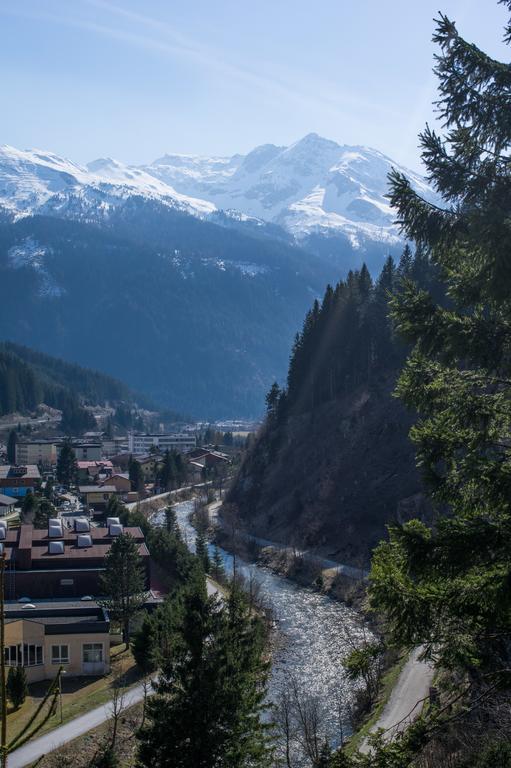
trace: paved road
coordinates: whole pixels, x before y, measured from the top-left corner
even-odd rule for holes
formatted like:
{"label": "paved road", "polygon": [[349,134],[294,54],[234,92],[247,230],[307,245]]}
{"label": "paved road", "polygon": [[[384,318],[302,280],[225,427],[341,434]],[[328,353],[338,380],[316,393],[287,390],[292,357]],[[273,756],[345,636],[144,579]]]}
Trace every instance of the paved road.
{"label": "paved road", "polygon": [[[386,737],[390,738],[401,731],[415,719],[420,714],[422,707],[421,701],[428,696],[429,690],[434,674],[434,669],[432,665],[419,659],[421,648],[416,648],[412,652],[402,671],[386,705],[381,715],[371,731],[375,732],[380,729],[385,729]],[[370,748],[365,740],[361,746],[361,752],[368,753]]]}
{"label": "paved road", "polygon": [[211,481],[207,481],[207,482],[190,485],[178,488],[177,489],[152,496],[146,498],[138,501],[128,503],[125,505],[128,510],[133,510],[138,507],[142,507],[158,500],[170,499],[180,493],[187,491],[191,491],[200,488],[206,487],[211,485]]}
{"label": "paved road", "polygon": [[[44,755],[49,753],[90,730],[100,725],[112,717],[112,703],[108,702],[81,716],[76,718],[44,735],[34,739],[12,753],[8,759],[9,768],[22,768],[29,765]],[[124,708],[130,707],[141,701],[144,695],[143,685],[139,685],[127,691],[124,698]]]}
{"label": "paved road", "polygon": [[[310,561],[320,566],[324,569],[336,569],[338,573],[353,579],[358,580],[365,579],[368,575],[368,571],[341,563],[321,556],[311,551],[297,549],[285,544],[273,541],[268,539],[255,536],[245,532],[238,532],[237,535],[241,538],[247,541],[252,541],[260,547],[269,547],[284,552],[293,553],[302,558],[306,561]],[[222,501],[216,501],[208,506],[211,517],[218,519]]]}

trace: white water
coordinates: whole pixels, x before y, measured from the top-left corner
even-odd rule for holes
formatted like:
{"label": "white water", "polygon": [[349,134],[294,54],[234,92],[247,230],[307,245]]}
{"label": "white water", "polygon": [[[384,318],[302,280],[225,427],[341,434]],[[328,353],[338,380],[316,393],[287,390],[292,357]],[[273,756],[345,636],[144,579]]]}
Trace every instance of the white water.
{"label": "white water", "polygon": [[[252,577],[259,583],[264,604],[272,609],[280,636],[273,658],[272,671],[269,689],[269,698],[274,702],[278,701],[280,691],[289,684],[291,678],[296,680],[303,697],[313,697],[321,702],[325,727],[325,736],[334,744],[339,742],[341,731],[338,714],[338,703],[348,705],[353,695],[353,685],[347,681],[341,663],[350,650],[343,630],[347,629],[353,638],[361,637],[362,631],[360,619],[354,611],[343,604],[277,575],[265,568],[253,563],[244,562],[238,557],[236,561],[237,570],[247,578]],[[176,516],[183,536],[190,549],[194,551],[196,534],[188,518],[195,507],[192,500],[174,505]],[[220,549],[227,573],[232,573],[233,557],[224,550]],[[350,730],[344,710],[342,727],[345,737]],[[163,511],[153,519],[154,524],[163,523]]]}

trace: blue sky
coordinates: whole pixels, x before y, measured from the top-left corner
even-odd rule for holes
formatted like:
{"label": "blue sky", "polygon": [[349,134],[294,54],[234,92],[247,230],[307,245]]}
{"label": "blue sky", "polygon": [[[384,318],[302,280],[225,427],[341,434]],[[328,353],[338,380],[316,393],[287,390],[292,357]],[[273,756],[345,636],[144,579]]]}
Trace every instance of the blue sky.
{"label": "blue sky", "polygon": [[0,0],[0,73],[2,85],[2,113],[0,143],[49,149],[83,163],[103,155],[134,163],[146,163],[167,152],[222,154],[245,152],[262,143],[289,144],[312,131],[342,143],[371,145],[410,167],[419,167],[416,133],[433,117],[431,102],[436,94],[433,74],[432,20],[439,8],[455,20],[464,36],[499,58],[507,59],[510,51],[500,42],[507,11],[493,0],[260,0],[186,0]]}

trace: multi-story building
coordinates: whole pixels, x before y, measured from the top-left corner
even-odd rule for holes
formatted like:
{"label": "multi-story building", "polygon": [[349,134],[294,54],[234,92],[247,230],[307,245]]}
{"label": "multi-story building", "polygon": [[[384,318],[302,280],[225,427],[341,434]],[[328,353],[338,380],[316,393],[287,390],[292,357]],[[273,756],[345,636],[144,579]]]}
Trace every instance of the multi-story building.
{"label": "multi-story building", "polygon": [[16,463],[19,465],[36,465],[49,468],[57,463],[57,450],[55,442],[51,440],[45,440],[21,440],[16,443]]}
{"label": "multi-story building", "polygon": [[27,595],[30,599],[78,598],[88,595],[98,596],[102,594],[101,577],[105,567],[105,559],[115,538],[123,532],[128,533],[135,539],[146,574],[146,587],[150,582],[150,558],[142,531],[137,527],[124,527],[116,521],[107,527],[90,527],[86,520],[75,521],[77,530],[71,531],[63,528],[61,521],[50,521],[48,529],[37,529],[25,523],[18,528],[7,529],[0,527],[0,537],[6,557],[5,590],[6,599],[16,600]]}
{"label": "multi-story building", "polygon": [[38,486],[41,480],[39,468],[35,465],[14,466],[6,465],[0,467],[0,493],[7,496],[19,498],[23,497],[29,492],[33,493]]}
{"label": "multi-story building", "polygon": [[[78,439],[71,439],[71,445],[74,451],[77,461],[99,461],[102,457],[102,445],[100,441],[89,441]],[[59,456],[64,440],[57,443],[57,458]]]}
{"label": "multi-story building", "polygon": [[196,447],[196,436],[187,433],[147,434],[138,434],[130,433],[128,436],[128,451],[135,456],[140,455],[148,454],[152,448],[156,448],[161,452],[168,450],[175,450],[184,453],[191,451]]}

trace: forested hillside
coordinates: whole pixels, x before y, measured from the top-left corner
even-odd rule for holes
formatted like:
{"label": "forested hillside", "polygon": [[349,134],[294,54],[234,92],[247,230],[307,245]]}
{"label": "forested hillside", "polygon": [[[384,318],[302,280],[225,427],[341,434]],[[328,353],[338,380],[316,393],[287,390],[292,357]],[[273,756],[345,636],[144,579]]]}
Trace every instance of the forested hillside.
{"label": "forested hillside", "polygon": [[287,351],[305,310],[338,270],[316,257],[273,236],[246,234],[238,227],[219,226],[170,209],[155,201],[133,198],[104,219],[77,200],[74,215],[82,221],[40,216],[28,217],[0,226],[0,281],[4,289],[0,312],[0,336],[111,374],[154,399],[159,405],[205,418],[233,416],[259,416],[264,406],[264,393],[274,378],[284,374]]}
{"label": "forested hillside", "polygon": [[25,413],[35,410],[42,403],[54,408],[65,411],[69,414],[79,408],[81,404],[102,405],[106,403],[134,402],[134,394],[123,383],[99,372],[78,366],[22,346],[8,342],[0,343],[0,415],[16,412]]}
{"label": "forested hillside", "polygon": [[411,279],[435,293],[435,283],[429,260],[419,250],[414,255],[406,248],[397,267],[390,256],[374,284],[365,266],[334,287],[328,286],[322,302],[315,302],[293,344],[286,387],[273,386],[267,397],[268,414],[261,434],[248,454],[230,494],[230,501],[237,504],[246,524],[260,535],[286,542],[319,548],[323,553],[346,560],[367,562],[371,549],[384,533],[385,524],[394,519],[427,514],[414,461],[413,448],[407,436],[413,417],[392,395],[397,375],[406,355],[406,347],[394,334],[388,315],[388,299]]}

